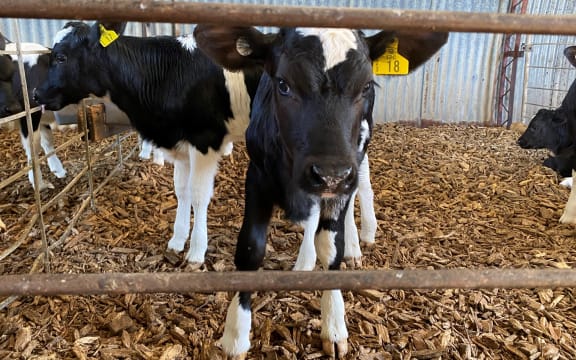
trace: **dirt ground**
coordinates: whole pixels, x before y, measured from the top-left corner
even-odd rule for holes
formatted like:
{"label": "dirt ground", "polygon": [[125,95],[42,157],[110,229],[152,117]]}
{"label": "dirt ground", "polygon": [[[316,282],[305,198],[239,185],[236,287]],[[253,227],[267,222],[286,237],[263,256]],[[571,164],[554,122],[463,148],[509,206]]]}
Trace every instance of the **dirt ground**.
{"label": "dirt ground", "polygon": [[[570,191],[558,185],[558,176],[540,165],[547,152],[521,149],[514,143],[519,133],[501,128],[450,126],[418,128],[396,125],[377,125],[369,153],[379,229],[375,246],[364,250],[363,269],[521,268],[573,268],[576,264],[576,227],[557,223]],[[469,290],[389,291],[344,292],[349,337],[349,359],[576,359],[576,293],[574,289]],[[0,311],[0,359],[223,359],[217,340],[222,335],[224,319],[231,293],[205,294],[128,294],[120,296],[88,296],[20,297]],[[173,266],[163,258],[177,204],[172,187],[172,165],[160,167],[148,161],[140,161],[135,154],[96,196],[96,208],[85,211],[64,241],[58,242],[88,191],[85,178],[44,214],[49,243],[56,244],[51,250],[51,270],[55,273],[131,272],[162,272],[187,271],[183,266]],[[319,292],[259,292],[254,298],[252,345],[248,359],[321,359]],[[243,179],[247,159],[242,145],[236,145],[232,157],[222,160],[209,213],[209,248],[204,271],[233,271],[234,243],[241,223]],[[0,254],[16,240],[35,211],[33,191],[25,178],[0,191],[0,217],[7,227],[0,231]],[[265,269],[290,269],[294,263],[301,237],[300,229],[285,222],[278,213],[270,229]],[[40,233],[36,227],[21,247],[0,263],[0,274],[23,274],[42,267],[37,258],[42,252]],[[0,132],[0,180],[19,170],[25,163],[17,132]],[[82,142],[60,156],[72,177],[84,164]],[[94,184],[98,185],[116,163],[116,153],[109,149],[94,165]],[[43,166],[44,174],[56,187],[41,194],[44,201],[63,188],[70,179],[58,180]],[[75,130],[56,133],[58,144]],[[104,147],[105,142],[94,145],[94,150]],[[135,135],[124,148],[136,143]]]}

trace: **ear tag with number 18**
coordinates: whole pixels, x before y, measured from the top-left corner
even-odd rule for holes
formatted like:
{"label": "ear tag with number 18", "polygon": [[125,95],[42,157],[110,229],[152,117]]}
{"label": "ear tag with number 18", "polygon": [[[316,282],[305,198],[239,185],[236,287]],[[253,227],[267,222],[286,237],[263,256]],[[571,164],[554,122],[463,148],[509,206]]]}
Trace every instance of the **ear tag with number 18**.
{"label": "ear tag with number 18", "polygon": [[408,74],[409,66],[409,61],[398,53],[398,39],[396,38],[386,49],[385,53],[377,59],[373,61],[373,73],[376,75],[403,75]]}
{"label": "ear tag with number 18", "polygon": [[101,33],[99,41],[100,43],[103,47],[107,47],[108,46],[118,38],[118,34],[113,30],[108,30],[101,24],[99,24],[99,29]]}

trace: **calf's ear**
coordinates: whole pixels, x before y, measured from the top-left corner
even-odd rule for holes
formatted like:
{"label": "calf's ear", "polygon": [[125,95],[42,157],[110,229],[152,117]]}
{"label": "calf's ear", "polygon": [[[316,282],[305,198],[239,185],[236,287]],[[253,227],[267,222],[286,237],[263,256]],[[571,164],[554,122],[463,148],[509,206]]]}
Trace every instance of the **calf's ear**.
{"label": "calf's ear", "polygon": [[270,52],[270,47],[276,36],[264,34],[252,27],[231,27],[209,24],[198,24],[194,31],[194,37],[199,48],[216,63],[230,70],[239,70],[243,69],[263,67]]}
{"label": "calf's ear", "polygon": [[0,81],[10,81],[15,70],[11,57],[7,55],[0,55]]}
{"label": "calf's ear", "polygon": [[370,56],[373,61],[385,52],[387,46],[392,42],[395,36],[398,40],[398,53],[409,60],[409,72],[413,71],[428,60],[433,55],[447,42],[448,37],[448,33],[444,32],[393,32],[383,31],[365,39],[370,49]]}
{"label": "calf's ear", "polygon": [[573,66],[576,67],[576,46],[570,46],[564,49],[564,55]]}
{"label": "calf's ear", "polygon": [[127,22],[110,22],[102,21],[104,22],[99,22],[99,24],[103,25],[105,29],[115,31],[118,35],[123,34],[126,28],[127,24]]}

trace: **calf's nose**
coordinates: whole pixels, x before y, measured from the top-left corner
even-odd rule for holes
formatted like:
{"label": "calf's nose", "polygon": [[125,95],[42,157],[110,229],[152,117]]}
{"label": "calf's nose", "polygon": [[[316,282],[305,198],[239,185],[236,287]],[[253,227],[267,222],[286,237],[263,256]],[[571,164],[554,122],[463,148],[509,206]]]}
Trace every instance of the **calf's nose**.
{"label": "calf's nose", "polygon": [[331,192],[336,192],[339,190],[347,190],[350,185],[354,182],[354,172],[352,166],[348,165],[339,165],[323,166],[319,164],[312,164],[309,169],[309,177],[314,187]]}
{"label": "calf's nose", "polygon": [[4,112],[6,113],[13,114],[23,111],[22,107],[18,103],[14,102],[14,103],[8,105],[4,108]]}

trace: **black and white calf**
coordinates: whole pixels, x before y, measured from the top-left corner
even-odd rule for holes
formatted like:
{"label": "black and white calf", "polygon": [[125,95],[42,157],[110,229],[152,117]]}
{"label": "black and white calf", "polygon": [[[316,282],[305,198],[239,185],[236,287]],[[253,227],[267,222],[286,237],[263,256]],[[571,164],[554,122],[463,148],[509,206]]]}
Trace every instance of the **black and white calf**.
{"label": "black and white calf", "polygon": [[[229,72],[222,69],[196,48],[193,36],[171,37],[165,36],[144,38],[121,36],[106,47],[99,43],[103,30],[114,30],[120,34],[124,24],[113,24],[70,22],[56,36],[50,60],[50,68],[47,81],[37,89],[35,96],[46,108],[55,110],[93,94],[100,96],[108,93],[112,101],[128,115],[132,125],[143,138],[162,148],[167,159],[174,162],[174,186],[178,202],[173,234],[168,243],[168,250],[180,253],[190,236],[191,242],[185,259],[191,263],[203,263],[207,245],[207,210],[213,191],[214,179],[222,152],[229,151],[231,142],[243,139],[249,120],[251,102],[262,71]],[[194,211],[194,225],[190,235],[191,206]]]}
{"label": "black and white calf", "polygon": [[[544,160],[543,165],[551,168],[564,177],[571,177],[562,181],[562,184],[571,187],[572,185],[572,170],[576,162],[576,80],[574,80],[559,107],[555,109],[540,109],[530,121],[528,126],[517,142],[519,146],[525,149],[547,149],[551,151],[553,155]],[[572,65],[576,67],[576,46],[569,46],[564,51],[564,55]]]}
{"label": "black and white calf", "polygon": [[[49,109],[58,109],[92,94],[99,96],[108,93],[115,104],[126,113],[143,139],[163,148],[168,159],[174,162],[174,185],[178,203],[173,235],[168,244],[168,250],[178,253],[183,250],[189,235],[191,239],[186,261],[197,264],[203,263],[207,245],[207,210],[213,191],[213,185],[219,159],[231,151],[233,141],[242,140],[249,121],[250,108],[261,74],[261,69],[233,72],[222,69],[197,49],[193,36],[140,38],[121,36],[105,48],[99,42],[102,28],[122,32],[123,24],[95,24],[91,26],[80,22],[68,23],[56,36],[51,57],[51,66],[48,80],[36,90],[36,98]],[[373,243],[376,224],[370,195],[371,189],[368,176],[363,183],[367,196],[361,199],[362,217],[367,219],[361,235],[364,241]],[[304,268],[313,267],[316,258],[302,256],[296,266]],[[359,246],[353,246],[349,256],[359,258]],[[194,225],[190,236],[191,206],[194,212]],[[358,243],[355,224],[350,237]]]}
{"label": "black and white calf", "polygon": [[[345,215],[352,195],[357,190],[359,173],[369,140],[375,91],[371,61],[382,54],[396,35],[399,39],[399,50],[410,62],[411,70],[424,62],[445,43],[448,34],[404,34],[384,31],[368,38],[356,31],[341,29],[282,29],[276,34],[263,34],[253,28],[198,25],[195,34],[199,47],[223,66],[232,70],[265,69],[253,105],[251,119],[246,135],[247,148],[250,158],[245,187],[245,210],[234,261],[239,270],[257,270],[263,263],[268,225],[275,205],[283,208],[288,219],[304,224],[305,230],[312,234],[319,260],[325,269],[339,270],[344,253]],[[251,326],[250,293],[240,292],[234,296],[229,308],[221,344],[227,355],[243,359],[250,347],[249,335]],[[343,297],[339,290],[323,291],[321,303],[322,328],[321,335],[325,352],[342,357],[347,351],[347,335]]]}
{"label": "black and white calf", "polygon": [[[5,117],[22,111],[24,107],[24,97],[21,85],[20,74],[18,70],[17,55],[11,55],[10,61],[6,61],[7,56],[2,57],[6,60],[0,61],[0,73],[10,74],[10,78],[0,85],[0,117]],[[49,54],[23,54],[23,61],[30,103],[33,108],[38,105],[32,98],[33,89],[46,79],[49,63]],[[38,150],[39,144],[46,154],[52,153],[54,149],[54,141],[51,126],[55,119],[52,113],[33,112],[31,116],[33,131],[32,138]],[[32,155],[28,138],[27,118],[23,117],[19,120],[20,126],[21,142],[30,164]],[[60,179],[66,176],[66,171],[56,154],[47,156],[47,162],[51,172]],[[33,43],[21,43],[21,51],[33,51],[44,52],[49,49],[41,45]],[[50,182],[43,179],[41,172],[38,173],[40,189],[54,188]],[[16,45],[8,42],[5,46],[6,51],[16,51]],[[29,170],[28,176],[30,183],[34,186],[33,171]],[[4,36],[0,34],[1,42],[5,41]]]}

